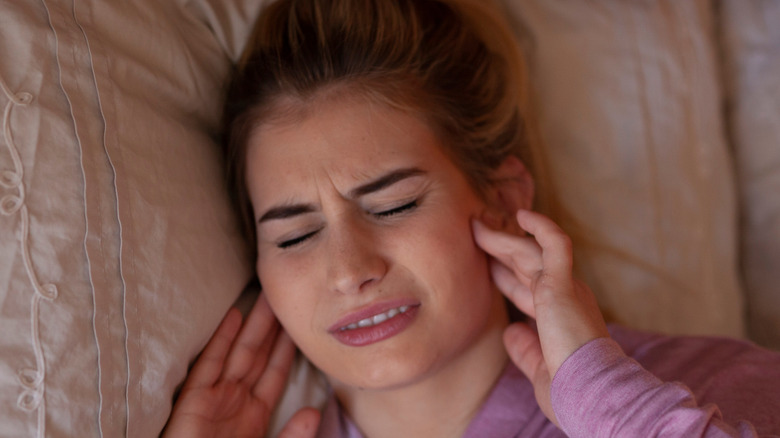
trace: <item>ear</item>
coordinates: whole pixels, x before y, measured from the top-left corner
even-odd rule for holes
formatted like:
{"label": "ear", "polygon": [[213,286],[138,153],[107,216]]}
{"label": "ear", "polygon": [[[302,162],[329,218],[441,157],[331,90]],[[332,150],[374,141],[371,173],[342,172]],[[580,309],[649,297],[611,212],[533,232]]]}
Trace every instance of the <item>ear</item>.
{"label": "ear", "polygon": [[535,191],[534,181],[532,176],[520,159],[515,156],[509,155],[502,163],[492,174],[492,180],[488,195],[488,202],[490,207],[499,211],[509,218],[514,218],[515,213],[520,209],[531,209]]}

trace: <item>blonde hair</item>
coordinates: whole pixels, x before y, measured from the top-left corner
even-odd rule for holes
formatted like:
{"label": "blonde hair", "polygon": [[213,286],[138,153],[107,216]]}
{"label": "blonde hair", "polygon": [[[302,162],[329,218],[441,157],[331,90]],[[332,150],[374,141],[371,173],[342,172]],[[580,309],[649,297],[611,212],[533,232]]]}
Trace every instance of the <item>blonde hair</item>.
{"label": "blonde hair", "polygon": [[245,184],[245,155],[249,137],[256,126],[273,121],[285,113],[283,102],[295,102],[295,106],[304,107],[331,87],[340,87],[423,117],[440,136],[449,156],[479,192],[489,184],[492,171],[510,155],[517,155],[539,179],[540,156],[529,120],[526,68],[515,39],[500,15],[500,9],[488,0],[278,0],[267,7],[260,16],[246,50],[236,69],[227,97],[225,111],[225,139],[229,184],[243,216],[247,233],[254,238],[254,222]]}

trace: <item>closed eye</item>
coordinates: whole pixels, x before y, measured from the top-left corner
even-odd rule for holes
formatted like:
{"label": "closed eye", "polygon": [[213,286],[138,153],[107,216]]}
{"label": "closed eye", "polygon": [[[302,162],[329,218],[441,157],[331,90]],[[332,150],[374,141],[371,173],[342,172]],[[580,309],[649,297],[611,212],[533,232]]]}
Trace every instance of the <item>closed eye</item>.
{"label": "closed eye", "polygon": [[413,201],[408,203],[388,210],[373,213],[376,217],[385,218],[390,217],[398,214],[407,212],[414,209],[418,206],[418,200]]}
{"label": "closed eye", "polygon": [[[413,201],[394,208],[374,213],[372,213],[375,217],[382,218],[387,218],[408,212],[418,207],[418,200]],[[320,230],[315,230],[291,239],[284,240],[276,244],[279,249],[288,249],[304,243],[315,235]]]}
{"label": "closed eye", "polygon": [[295,238],[282,241],[277,244],[277,247],[281,249],[287,249],[295,246],[300,244],[304,242],[316,234],[319,231],[313,231],[302,235]]}

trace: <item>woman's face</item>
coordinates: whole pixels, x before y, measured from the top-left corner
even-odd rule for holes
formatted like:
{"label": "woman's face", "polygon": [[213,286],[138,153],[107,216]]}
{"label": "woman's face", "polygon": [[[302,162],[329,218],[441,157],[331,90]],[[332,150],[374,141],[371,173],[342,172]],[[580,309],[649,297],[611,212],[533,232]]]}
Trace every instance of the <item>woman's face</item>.
{"label": "woman's face", "polygon": [[356,99],[342,98],[319,104],[301,121],[260,126],[252,135],[248,152],[247,182],[257,221],[258,251],[257,272],[270,305],[283,326],[306,356],[335,382],[361,388],[393,388],[411,384],[484,354],[486,345],[500,339],[506,316],[500,294],[490,284],[486,255],[473,243],[470,221],[487,208],[458,168],[446,157],[435,134],[421,120],[385,106]]}

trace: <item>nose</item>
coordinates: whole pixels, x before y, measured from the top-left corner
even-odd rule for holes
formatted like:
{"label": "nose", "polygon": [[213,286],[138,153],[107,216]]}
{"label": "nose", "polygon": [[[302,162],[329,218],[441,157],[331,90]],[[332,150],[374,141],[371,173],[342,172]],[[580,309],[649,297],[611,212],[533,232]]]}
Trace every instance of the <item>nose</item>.
{"label": "nose", "polygon": [[387,261],[381,252],[379,240],[369,224],[359,224],[360,220],[349,223],[344,223],[331,227],[328,234],[328,267],[327,274],[331,289],[336,292],[344,294],[353,294],[362,292],[373,284],[377,284],[386,274],[388,265]]}

